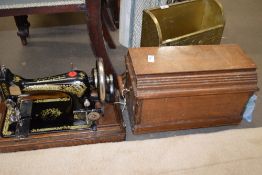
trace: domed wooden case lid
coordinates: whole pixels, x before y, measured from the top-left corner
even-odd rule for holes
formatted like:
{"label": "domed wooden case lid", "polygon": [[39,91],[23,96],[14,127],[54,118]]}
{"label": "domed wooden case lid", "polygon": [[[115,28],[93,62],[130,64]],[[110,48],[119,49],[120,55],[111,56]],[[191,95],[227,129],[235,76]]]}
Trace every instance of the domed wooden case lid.
{"label": "domed wooden case lid", "polygon": [[159,47],[130,48],[128,54],[126,61],[127,63],[127,69],[132,79],[134,88],[135,96],[143,98],[149,98],[171,96],[208,94],[212,94],[238,91],[253,91],[257,90],[257,82],[256,65],[243,51],[238,45],[199,45],[197,46],[181,46]]}

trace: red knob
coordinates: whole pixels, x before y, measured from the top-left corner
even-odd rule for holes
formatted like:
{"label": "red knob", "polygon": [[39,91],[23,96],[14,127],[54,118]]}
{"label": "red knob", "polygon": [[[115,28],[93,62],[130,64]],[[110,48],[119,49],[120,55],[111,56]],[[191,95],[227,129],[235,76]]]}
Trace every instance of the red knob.
{"label": "red knob", "polygon": [[77,72],[73,71],[72,71],[68,73],[68,76],[71,77],[75,77],[77,74]]}

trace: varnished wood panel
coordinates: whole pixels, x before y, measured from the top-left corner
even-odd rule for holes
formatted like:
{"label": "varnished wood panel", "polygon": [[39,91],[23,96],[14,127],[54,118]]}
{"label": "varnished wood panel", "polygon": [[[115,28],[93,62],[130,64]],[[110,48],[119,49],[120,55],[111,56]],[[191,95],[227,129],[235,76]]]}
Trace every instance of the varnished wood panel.
{"label": "varnished wood panel", "polygon": [[16,16],[34,14],[44,14],[57,13],[74,12],[84,11],[83,12],[86,10],[85,5],[86,4],[77,4],[75,5],[70,5],[58,6],[34,7],[23,8],[11,9],[7,9],[1,10],[0,15],[1,16]]}
{"label": "varnished wood panel", "polygon": [[[125,88],[129,89],[127,96],[127,104],[133,132],[137,134],[161,131],[207,127],[223,125],[236,124],[242,120],[242,115],[246,104],[250,97],[258,90],[257,83],[257,79],[256,66],[250,58],[246,56],[239,46],[235,45],[220,45],[214,46],[182,46],[159,48],[134,48],[130,49],[126,59],[127,75]],[[155,55],[155,63],[149,63],[147,55]]]}
{"label": "varnished wood panel", "polygon": [[250,94],[248,93],[239,93],[237,94],[225,94],[213,95],[195,96],[191,96],[170,98],[150,99],[146,99],[143,101],[142,110],[141,124],[146,123],[150,124],[161,123],[169,122],[174,120],[191,120],[204,119],[208,120],[214,118],[224,117],[226,116],[239,117],[240,120],[242,113]]}
{"label": "varnished wood panel", "polygon": [[[252,60],[245,55],[243,51],[239,46],[235,45],[199,45],[201,46],[196,46],[156,47],[132,48],[129,49],[129,54],[132,59],[132,63],[136,76],[143,76],[153,74],[159,75],[162,74],[173,73],[196,72],[226,70],[234,70],[246,68],[254,69],[256,67]],[[155,63],[149,63],[148,61],[148,55],[155,55]]]}

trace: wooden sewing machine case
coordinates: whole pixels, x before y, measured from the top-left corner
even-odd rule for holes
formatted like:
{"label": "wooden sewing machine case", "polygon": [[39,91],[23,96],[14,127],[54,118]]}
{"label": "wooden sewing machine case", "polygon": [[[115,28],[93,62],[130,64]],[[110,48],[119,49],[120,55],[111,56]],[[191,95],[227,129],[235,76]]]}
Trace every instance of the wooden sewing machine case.
{"label": "wooden sewing machine case", "polygon": [[125,82],[125,93],[127,100],[127,106],[132,127],[133,133],[137,134],[164,131],[225,125],[236,124],[242,120],[242,115],[245,109],[246,104],[251,96],[258,90],[257,81],[256,65],[244,53],[238,45],[201,45],[199,46],[149,47],[141,48],[130,48],[126,60],[126,64],[127,70]]}

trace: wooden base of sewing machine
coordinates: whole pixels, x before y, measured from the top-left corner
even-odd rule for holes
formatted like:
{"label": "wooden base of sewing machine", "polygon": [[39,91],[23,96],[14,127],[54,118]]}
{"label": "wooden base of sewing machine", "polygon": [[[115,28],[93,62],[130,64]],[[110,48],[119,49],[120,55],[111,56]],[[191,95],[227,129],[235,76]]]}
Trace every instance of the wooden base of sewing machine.
{"label": "wooden base of sewing machine", "polygon": [[[85,144],[89,144],[105,142],[111,142],[124,141],[126,136],[125,129],[123,125],[122,114],[119,106],[111,104],[106,104],[105,109],[105,116],[100,119],[97,125],[97,131],[85,130],[75,130],[59,131],[47,133],[30,135],[26,138],[22,139],[14,138],[16,137],[4,138],[0,137],[0,153],[9,152],[23,151],[57,147],[72,146]],[[0,126],[2,131],[2,128],[5,116],[6,108],[4,104],[0,102]]]}

